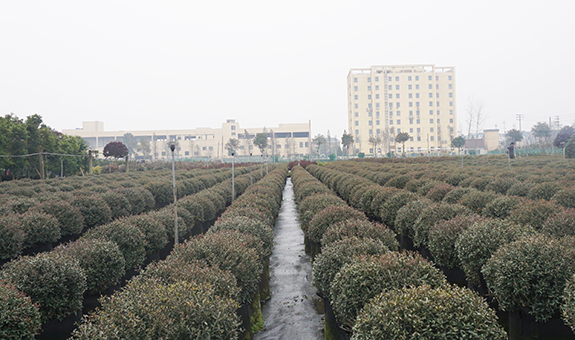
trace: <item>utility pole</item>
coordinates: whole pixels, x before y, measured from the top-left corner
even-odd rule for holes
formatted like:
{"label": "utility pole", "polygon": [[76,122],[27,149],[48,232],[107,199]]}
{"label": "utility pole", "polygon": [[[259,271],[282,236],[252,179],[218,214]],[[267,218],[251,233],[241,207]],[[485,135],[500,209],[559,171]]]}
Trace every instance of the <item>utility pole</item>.
{"label": "utility pole", "polygon": [[516,117],[519,122],[519,130],[521,133],[521,120],[524,119],[524,115],[522,114],[516,114]]}

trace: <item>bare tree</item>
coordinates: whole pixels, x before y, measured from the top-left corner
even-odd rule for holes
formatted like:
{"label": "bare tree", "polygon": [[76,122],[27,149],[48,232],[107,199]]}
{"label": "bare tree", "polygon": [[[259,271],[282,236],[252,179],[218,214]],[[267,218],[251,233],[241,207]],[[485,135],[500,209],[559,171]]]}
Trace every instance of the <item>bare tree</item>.
{"label": "bare tree", "polygon": [[485,121],[487,117],[485,109],[485,104],[483,98],[477,98],[473,96],[469,96],[466,110],[467,112],[466,126],[467,128],[467,139],[471,138],[472,127],[475,127],[475,134],[478,134],[482,128]]}

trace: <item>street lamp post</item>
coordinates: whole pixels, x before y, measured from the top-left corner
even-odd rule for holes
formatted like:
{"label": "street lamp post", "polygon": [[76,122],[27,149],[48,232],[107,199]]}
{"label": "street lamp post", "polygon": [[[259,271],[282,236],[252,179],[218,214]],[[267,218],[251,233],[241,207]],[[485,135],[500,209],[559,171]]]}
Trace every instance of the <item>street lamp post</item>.
{"label": "street lamp post", "polygon": [[235,162],[235,152],[232,151],[232,202],[234,201],[235,197],[235,168],[234,170]]}
{"label": "street lamp post", "polygon": [[260,157],[260,178],[264,177],[263,176],[263,154],[261,154]]}
{"label": "street lamp post", "polygon": [[250,185],[253,185],[252,167],[252,154],[250,151]]}
{"label": "street lamp post", "polygon": [[177,194],[176,190],[175,171],[175,158],[174,153],[175,147],[175,143],[170,143],[170,147],[172,154],[172,172],[173,186],[174,208],[175,218],[174,241],[174,245],[178,244],[179,240],[178,231],[178,227],[177,206]]}

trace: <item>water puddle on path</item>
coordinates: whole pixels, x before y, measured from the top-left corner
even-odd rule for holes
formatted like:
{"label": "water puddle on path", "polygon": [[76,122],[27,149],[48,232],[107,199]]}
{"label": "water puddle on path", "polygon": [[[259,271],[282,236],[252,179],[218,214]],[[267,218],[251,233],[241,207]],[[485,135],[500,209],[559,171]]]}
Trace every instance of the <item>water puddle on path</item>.
{"label": "water puddle on path", "polygon": [[317,305],[323,307],[323,302],[316,296],[316,289],[311,285],[312,267],[309,256],[305,255],[304,242],[304,235],[297,219],[297,213],[291,179],[288,178],[283,194],[283,200],[277,222],[274,231],[274,240],[275,244],[270,259],[270,279],[271,299],[265,303],[262,309],[265,329],[254,336],[255,340],[289,339],[294,340],[308,340],[323,339],[323,325],[322,316],[318,311]]}

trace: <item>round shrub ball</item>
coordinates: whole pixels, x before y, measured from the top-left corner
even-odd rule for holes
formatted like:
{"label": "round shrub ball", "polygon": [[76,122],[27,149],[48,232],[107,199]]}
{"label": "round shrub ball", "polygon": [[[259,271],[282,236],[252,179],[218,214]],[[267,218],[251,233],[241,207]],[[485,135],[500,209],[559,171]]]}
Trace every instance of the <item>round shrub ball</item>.
{"label": "round shrub ball", "polygon": [[84,218],[80,210],[76,207],[71,205],[69,202],[57,200],[49,200],[37,206],[40,211],[53,216],[58,220],[61,234],[63,235],[73,235],[80,234],[84,227]]}
{"label": "round shrub ball", "polygon": [[410,202],[415,201],[421,198],[421,196],[407,191],[402,191],[394,195],[387,200],[383,204],[380,209],[380,217],[384,224],[394,228],[396,215],[399,209]]}
{"label": "round shrub ball", "polygon": [[544,234],[555,237],[575,236],[575,209],[570,208],[558,212],[548,218],[542,226],[541,231]]}
{"label": "round shrub ball", "polygon": [[564,303],[562,306],[562,317],[566,324],[575,332],[575,274],[566,282],[566,284],[563,297]]}
{"label": "round shrub ball", "polygon": [[164,339],[238,339],[239,317],[236,313],[237,305],[235,301],[216,295],[211,285],[192,282],[178,281],[172,284],[164,284],[159,280],[151,278],[146,280],[134,280],[120,292],[101,299],[102,307],[90,315],[84,317],[78,329],[74,330],[72,339],[142,339],[147,340]]}
{"label": "round shrub ball", "polygon": [[529,225],[537,230],[540,230],[547,219],[563,208],[551,202],[544,200],[531,201],[527,200],[510,211],[507,219],[515,223],[523,225]]}
{"label": "round shrub ball", "polygon": [[426,198],[421,198],[421,199],[409,202],[402,207],[397,211],[394,228],[398,234],[412,238],[413,238],[414,234],[413,226],[419,217],[422,211],[430,205],[432,205],[432,201]]}
{"label": "round shrub ball", "polygon": [[383,204],[390,198],[396,194],[403,191],[394,187],[382,187],[375,195],[371,203],[371,211],[373,215],[372,218],[376,219],[380,219],[380,211]]}
{"label": "round shrub ball", "polygon": [[132,208],[129,201],[124,195],[119,192],[115,191],[107,191],[99,196],[107,203],[111,210],[111,219],[117,219],[131,214]]}
{"label": "round shrub ball", "polygon": [[444,183],[438,183],[427,192],[426,197],[436,202],[441,202],[445,196],[447,194],[452,190],[455,188],[451,185]]}
{"label": "round shrub ball", "polygon": [[452,204],[458,203],[461,198],[465,195],[471,192],[477,191],[476,189],[468,187],[457,187],[445,195],[443,199],[443,202],[447,203]]}
{"label": "round shrub ball", "polygon": [[387,246],[389,250],[395,251],[399,250],[399,243],[397,240],[395,232],[382,224],[364,220],[351,219],[333,224],[329,226],[321,241],[323,247],[336,241],[341,240],[346,237],[356,237],[362,239],[368,238],[380,240],[382,242]]}
{"label": "round shrub ball", "polygon": [[455,249],[455,244],[461,233],[475,223],[481,221],[486,221],[478,215],[472,214],[470,215],[460,215],[448,220],[443,220],[438,222],[429,229],[427,246],[433,258],[434,263],[440,266],[448,268],[456,268],[460,266],[460,262]]}
{"label": "round shrub ball", "polygon": [[453,186],[458,186],[460,182],[467,178],[467,175],[463,173],[456,173],[451,175],[445,179],[445,182]]}
{"label": "round shrub ball", "polygon": [[413,339],[435,339],[458,340],[462,339],[495,340],[507,340],[507,335],[499,324],[494,310],[490,309],[480,296],[468,289],[451,286],[432,288],[428,286],[418,286],[420,287],[405,288],[382,293],[370,301],[359,314],[353,330],[352,340]]}
{"label": "round shrub ball", "polygon": [[128,201],[130,205],[131,210],[131,214],[135,215],[140,214],[147,210],[147,205],[145,201],[145,198],[141,196],[137,188],[119,188],[114,190],[125,196]]}
{"label": "round shrub ball", "polygon": [[508,217],[511,211],[520,205],[524,201],[516,196],[501,196],[496,198],[490,202],[486,204],[482,211],[482,215],[488,218],[495,218],[504,219]]}
{"label": "round shrub ball", "polygon": [[451,219],[459,215],[468,215],[473,213],[469,209],[462,205],[458,204],[437,203],[426,207],[421,213],[413,226],[414,235],[413,236],[414,245],[420,247],[427,247],[428,243],[428,237],[429,229],[438,222]]}
{"label": "round shrub ball", "polygon": [[477,214],[481,214],[482,210],[484,209],[486,205],[497,198],[497,194],[489,191],[474,191],[464,195],[460,198],[459,203],[467,207],[472,211]]}
{"label": "round shrub ball", "polygon": [[486,190],[488,190],[492,191],[496,193],[505,195],[510,188],[515,184],[519,183],[518,179],[512,178],[497,178],[490,183],[486,186]]}
{"label": "round shrub ball", "polygon": [[153,196],[156,204],[156,207],[160,208],[174,202],[173,190],[173,186],[172,182],[168,180],[159,179],[155,179],[145,184],[144,188],[150,192]]}
{"label": "round shrub ball", "polygon": [[0,280],[0,339],[26,339],[33,340],[37,334],[41,332],[41,316],[39,310],[38,305],[33,303],[30,298],[20,291],[12,284],[5,280]]}
{"label": "round shrub ball", "polygon": [[121,221],[135,226],[144,234],[146,242],[145,244],[146,254],[150,255],[158,252],[166,246],[168,242],[166,229],[160,221],[148,214],[127,217]]}
{"label": "round shrub ball", "polygon": [[205,283],[210,284],[214,289],[214,293],[224,298],[230,298],[237,301],[239,297],[240,290],[237,286],[237,280],[231,272],[219,269],[217,266],[209,266],[206,262],[201,260],[191,261],[186,261],[179,257],[173,257],[166,260],[152,263],[146,267],[144,271],[139,275],[135,276],[133,280],[140,279],[147,279],[153,277],[161,279],[164,284],[172,284],[178,281],[195,282],[200,284]]}
{"label": "round shrub ball", "polygon": [[553,196],[551,200],[562,206],[566,208],[575,208],[575,188],[568,188],[570,189],[566,189],[560,190]]}
{"label": "round shrub ball", "polygon": [[26,234],[24,242],[24,247],[29,247],[36,243],[55,242],[61,237],[58,220],[52,216],[38,211],[34,209],[32,209],[19,217]]}
{"label": "round shrub ball", "polygon": [[86,275],[86,292],[90,294],[98,293],[102,293],[108,288],[118,283],[125,273],[125,262],[124,257],[117,244],[113,242],[96,239],[81,239],[65,245],[58,246],[55,250],[72,259],[76,259]]}
{"label": "round shrub ball", "polygon": [[274,221],[273,217],[268,214],[264,212],[259,210],[259,207],[251,207],[247,206],[243,207],[229,206],[222,215],[222,218],[231,218],[243,216],[253,220],[256,220],[263,223],[271,228],[275,227],[274,226]]}
{"label": "round shrub ball", "polygon": [[479,275],[482,268],[492,255],[503,245],[514,241],[522,237],[528,236],[535,233],[534,229],[527,226],[523,226],[506,221],[496,220],[488,220],[475,223],[461,233],[455,244],[455,248],[459,261],[468,281],[478,286],[481,284]]}
{"label": "round shrub ball", "polygon": [[324,247],[322,251],[315,259],[313,264],[312,279],[313,285],[317,288],[320,295],[325,298],[329,297],[331,284],[335,276],[344,265],[352,260],[354,256],[363,255],[375,255],[384,254],[390,250],[381,241],[372,239],[361,239],[354,237],[348,237],[338,241],[334,242]]}
{"label": "round shrub ball", "polygon": [[18,215],[12,213],[5,215],[0,215],[0,259],[7,259],[15,257],[20,254],[23,248],[26,235],[24,231],[24,228]]}
{"label": "round shrub ball", "polygon": [[369,217],[374,218],[378,216],[378,210],[372,210],[372,203],[375,197],[382,191],[386,189],[378,185],[371,185],[373,186],[368,186],[364,188],[360,193],[361,195],[359,201],[359,209],[368,215]]}
{"label": "round shrub ball", "polygon": [[175,247],[168,259],[180,257],[184,261],[192,261],[203,260],[211,266],[215,266],[223,270],[229,271],[236,277],[238,286],[241,291],[239,296],[238,303],[243,304],[251,301],[250,296],[257,291],[259,281],[263,268],[258,250],[249,246],[244,240],[249,238],[256,240],[254,236],[243,234],[236,231],[220,231],[222,232],[200,235]]}
{"label": "round shrub ball", "polygon": [[309,223],[309,227],[306,233],[306,235],[311,241],[319,243],[327,229],[333,224],[350,219],[362,220],[367,221],[367,218],[364,213],[349,206],[331,206],[319,211],[312,219]]}
{"label": "round shrub ball", "polygon": [[135,226],[119,220],[92,229],[83,235],[81,239],[96,239],[113,242],[117,244],[124,257],[127,270],[132,269],[142,264],[146,255],[146,239],[144,234]]}
{"label": "round shrub ball", "polygon": [[30,297],[34,303],[38,303],[43,323],[55,318],[61,320],[71,313],[75,312],[82,307],[83,295],[86,289],[86,276],[76,259],[72,259],[57,252],[48,252],[29,257],[22,257],[6,264],[0,273],[0,278],[10,281],[21,291]]}
{"label": "round shrub ball", "polygon": [[479,178],[475,178],[470,184],[471,187],[481,191],[483,191],[486,189],[487,185],[491,183],[492,178],[485,177],[481,177]]}
{"label": "round shrub ball", "polygon": [[218,232],[224,230],[236,230],[242,233],[249,234],[255,236],[261,240],[263,244],[263,256],[267,258],[272,254],[274,233],[272,229],[267,225],[259,221],[251,219],[247,217],[239,216],[238,217],[228,218],[221,218],[216,221],[213,226],[209,229],[208,233]]}
{"label": "round shrub ball", "polygon": [[320,211],[330,206],[346,206],[347,204],[340,198],[332,193],[328,194],[319,194],[310,196],[301,201],[298,205],[298,208],[300,225],[305,234],[306,230],[307,231],[309,223],[314,216]]}
{"label": "round shrub ball", "polygon": [[500,308],[504,311],[516,311],[522,307],[528,307],[530,314],[534,316],[536,321],[544,322],[548,320],[559,311],[563,303],[563,295],[567,280],[571,278],[575,272],[575,260],[557,240],[541,235],[523,238],[511,243],[503,245],[487,262],[483,268],[482,272],[488,287],[498,301]]}
{"label": "round shrub ball", "polygon": [[553,182],[542,182],[544,183],[539,183],[533,186],[529,191],[526,197],[533,200],[545,199],[543,200],[550,200],[558,191],[562,189],[557,183]]}
{"label": "round shrub ball", "polygon": [[203,206],[198,200],[199,198],[194,195],[188,196],[178,201],[178,207],[181,207],[188,211],[191,217],[190,221],[186,221],[189,226],[193,227],[196,223],[200,222],[204,219],[204,215]]}
{"label": "round shrub ball", "polygon": [[93,195],[88,195],[76,196],[71,202],[72,205],[79,209],[82,214],[87,227],[90,228],[97,226],[102,225],[111,221],[111,210],[107,203],[103,199],[96,195],[92,194]]}
{"label": "round shrub ball", "polygon": [[528,182],[520,182],[511,186],[508,190],[506,194],[509,195],[524,197],[528,197],[527,196],[530,190],[534,185],[534,183]]}
{"label": "round shrub ball", "polygon": [[[165,227],[166,232],[169,239],[174,239],[175,229],[175,219],[173,206],[169,206],[158,210],[152,211],[148,213],[149,216],[155,219]],[[182,217],[181,209],[178,209],[178,216],[177,220],[178,228],[178,236],[185,235],[189,228]]]}
{"label": "round shrub ball", "polygon": [[428,285],[434,288],[446,285],[447,281],[441,272],[419,254],[410,252],[391,252],[376,256],[362,256],[354,258],[351,262],[343,266],[334,278],[330,289],[331,303],[337,319],[347,330],[351,331],[360,310],[373,298],[383,292],[402,288],[407,286],[412,287],[423,285]]}
{"label": "round shrub ball", "polygon": [[19,214],[23,214],[29,210],[31,208],[37,205],[39,202],[35,199],[27,197],[11,197],[4,205],[10,210],[15,213]]}

